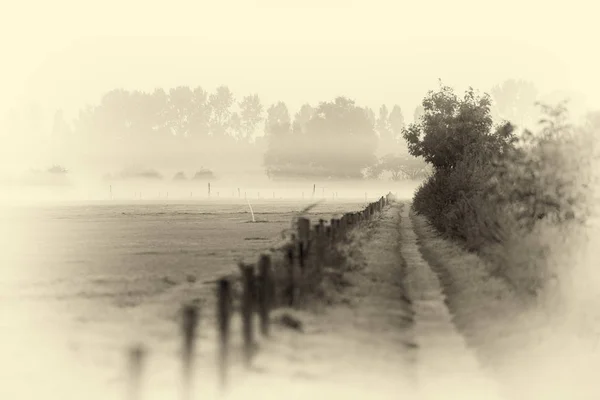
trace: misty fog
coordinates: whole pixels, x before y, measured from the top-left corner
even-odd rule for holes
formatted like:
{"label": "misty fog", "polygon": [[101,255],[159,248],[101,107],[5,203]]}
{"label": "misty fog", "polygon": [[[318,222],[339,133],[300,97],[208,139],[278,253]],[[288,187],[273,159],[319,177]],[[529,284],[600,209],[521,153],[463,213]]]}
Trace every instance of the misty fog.
{"label": "misty fog", "polygon": [[[222,1],[209,5],[177,0],[160,6],[141,1],[88,3],[60,0],[8,5],[0,20],[3,67],[0,73],[0,211],[2,326],[0,345],[7,353],[0,371],[1,398],[53,397],[50,388],[78,389],[104,398],[125,387],[124,348],[139,341],[157,350],[145,380],[154,386],[148,398],[172,395],[178,367],[177,307],[191,302],[201,309],[198,381],[213,379],[214,281],[235,274],[240,261],[255,263],[258,256],[279,246],[300,215],[327,223],[386,199],[379,212],[356,225],[334,252],[342,260],[316,286],[318,306],[286,310],[309,327],[300,335],[281,328],[282,335],[257,346],[265,364],[245,378],[234,372],[241,392],[280,386],[281,390],[316,388],[322,395],[385,398],[416,392],[428,398],[477,398],[476,389],[510,398],[597,399],[600,286],[596,249],[600,231],[597,139],[600,132],[600,58],[596,53],[598,6],[580,0],[562,4],[508,1],[496,5],[468,0],[411,4],[389,1]],[[278,373],[294,379],[270,382]]]}

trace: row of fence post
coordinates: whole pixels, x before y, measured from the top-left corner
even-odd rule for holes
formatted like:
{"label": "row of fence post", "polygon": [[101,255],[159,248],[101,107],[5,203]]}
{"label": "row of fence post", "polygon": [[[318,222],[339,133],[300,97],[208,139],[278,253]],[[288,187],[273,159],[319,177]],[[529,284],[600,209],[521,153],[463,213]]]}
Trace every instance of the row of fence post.
{"label": "row of fence post", "polygon": [[[278,250],[280,257],[275,254],[261,254],[256,264],[239,263],[243,288],[240,307],[242,321],[243,357],[245,367],[250,368],[257,349],[253,323],[255,314],[259,316],[259,332],[264,339],[270,336],[270,314],[277,307],[297,307],[307,287],[322,279],[324,265],[334,266],[336,260],[333,256],[337,244],[345,241],[350,230],[367,222],[394,198],[391,193],[369,204],[362,211],[346,213],[340,218],[333,218],[327,223],[321,218],[312,228],[308,218],[300,217],[297,222],[297,229],[285,246]],[[232,286],[235,280],[230,276],[217,279],[217,325],[219,341],[218,360],[219,387],[224,391],[228,385],[229,356],[231,335],[230,330],[233,313],[233,293]],[[183,399],[191,400],[195,340],[200,312],[196,306],[188,305],[183,308],[182,328],[183,332]],[[144,353],[142,348],[134,347],[130,354],[131,361],[130,396],[131,400],[140,400],[139,394],[141,367]]]}

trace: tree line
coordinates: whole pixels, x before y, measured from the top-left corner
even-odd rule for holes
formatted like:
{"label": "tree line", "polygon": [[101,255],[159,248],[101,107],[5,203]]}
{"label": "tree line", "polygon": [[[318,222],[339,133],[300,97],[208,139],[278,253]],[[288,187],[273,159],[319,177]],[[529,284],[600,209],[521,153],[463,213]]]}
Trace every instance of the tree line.
{"label": "tree line", "polygon": [[304,104],[293,116],[284,101],[279,101],[265,109],[257,94],[248,95],[237,101],[228,86],[220,86],[211,94],[200,87],[194,88],[180,86],[167,91],[159,88],[150,93],[139,91],[113,90],[105,94],[98,105],[83,108],[72,123],[67,122],[61,112],[56,113],[52,133],[66,147],[74,141],[86,146],[103,149],[108,155],[115,147],[144,147],[154,149],[158,146],[165,152],[178,148],[193,153],[197,150],[226,152],[234,148],[262,152],[264,170],[271,179],[307,178],[342,179],[378,178],[388,171],[393,180],[417,177],[401,172],[417,165],[426,166],[408,155],[401,132],[405,124],[401,108],[396,104],[390,110],[383,104],[376,114],[371,108],[358,106],[354,100],[342,96],[316,105]]}
{"label": "tree line", "polygon": [[[407,144],[402,135],[406,120],[400,107],[383,105],[375,112],[370,108],[357,105],[355,101],[346,97],[338,97],[315,105],[305,104],[292,116],[285,102],[279,101],[266,108],[257,94],[250,94],[238,100],[227,86],[220,86],[211,94],[201,87],[180,86],[167,90],[159,88],[151,92],[116,89],[103,95],[98,104],[85,106],[70,123],[59,109],[55,114],[51,134],[53,145],[65,152],[76,151],[82,154],[98,154],[106,160],[115,159],[117,153],[145,155],[154,161],[173,153],[177,157],[192,157],[196,154],[233,151],[261,153],[264,171],[271,179],[287,179],[295,177],[344,178],[364,178],[377,179],[386,175],[391,179],[418,178],[427,169],[424,160],[409,154]],[[500,110],[519,112],[518,102],[527,103],[521,93],[535,94],[534,88],[526,83],[509,81],[496,87],[494,93]],[[39,109],[36,114],[29,115],[30,124],[39,130]],[[415,110],[413,115],[415,122],[424,114],[422,103]],[[13,114],[9,128],[14,130],[18,123]]]}

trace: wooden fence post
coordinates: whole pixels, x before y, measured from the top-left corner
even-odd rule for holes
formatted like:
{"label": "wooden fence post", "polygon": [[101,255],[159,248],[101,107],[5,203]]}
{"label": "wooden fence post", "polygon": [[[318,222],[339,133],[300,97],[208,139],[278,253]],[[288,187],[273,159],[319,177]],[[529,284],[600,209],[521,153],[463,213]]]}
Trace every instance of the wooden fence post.
{"label": "wooden fence post", "polygon": [[338,234],[337,229],[334,218],[333,217],[330,221],[331,231],[331,240],[332,244],[336,242]]}
{"label": "wooden fence post", "polygon": [[289,285],[289,307],[293,307],[295,303],[295,297],[296,287],[294,265],[294,257],[295,241],[295,237],[296,236],[292,235],[292,243],[288,246],[287,251],[287,258],[289,269],[289,278],[290,276]]}
{"label": "wooden fence post", "polygon": [[130,376],[129,389],[129,400],[141,400],[141,378],[143,367],[143,363],[146,353],[145,349],[140,345],[131,348],[129,352],[129,372]]}
{"label": "wooden fence post", "polygon": [[304,270],[306,258],[309,246],[310,224],[310,219],[302,217],[298,219],[298,232],[299,250],[300,248],[299,254],[300,266],[302,270]]}
{"label": "wooden fence post", "polygon": [[320,223],[314,225],[314,231],[315,233],[314,237],[315,251],[314,256],[315,254],[315,266],[314,264],[315,269],[311,274],[317,274],[320,280],[320,276],[323,263],[324,253],[324,230],[323,232],[324,225],[322,224],[323,220],[320,220]]}
{"label": "wooden fence post", "polygon": [[227,385],[228,355],[229,337],[231,306],[231,289],[230,280],[223,278],[218,281],[217,293],[218,297],[217,308],[218,326],[220,343],[218,365],[219,363],[219,377],[221,390],[225,389]]}
{"label": "wooden fence post", "polygon": [[269,255],[264,254],[260,256],[258,266],[259,264],[259,311],[261,331],[263,336],[268,337],[270,328],[269,314],[272,307],[272,298],[273,290],[271,270],[271,259]]}
{"label": "wooden fence post", "polygon": [[250,367],[254,350],[253,314],[255,307],[255,284],[254,265],[243,265],[242,269],[243,273],[243,281],[244,285],[242,307],[243,336],[244,348],[244,360],[246,368]]}
{"label": "wooden fence post", "polygon": [[183,308],[183,320],[182,327],[184,340],[183,347],[183,398],[187,400],[192,399],[192,386],[193,364],[195,337],[198,321],[198,309],[192,305],[188,305]]}

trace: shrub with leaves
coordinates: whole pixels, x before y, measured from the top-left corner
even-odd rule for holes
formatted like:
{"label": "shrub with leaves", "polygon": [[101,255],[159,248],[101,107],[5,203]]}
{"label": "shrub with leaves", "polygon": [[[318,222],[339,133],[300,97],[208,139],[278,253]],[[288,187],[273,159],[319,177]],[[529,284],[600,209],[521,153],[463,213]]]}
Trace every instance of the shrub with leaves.
{"label": "shrub with leaves", "polygon": [[494,154],[503,152],[506,148],[510,147],[515,140],[512,127],[508,124],[494,130],[492,117],[490,112],[491,100],[488,94],[479,95],[470,87],[461,100],[455,93],[451,87],[440,85],[438,92],[430,91],[422,103],[424,112],[419,121],[411,124],[403,130],[403,136],[408,144],[409,153],[416,157],[421,157],[437,170],[454,168],[458,163],[470,153],[477,153]]}
{"label": "shrub with leaves", "polygon": [[519,292],[537,295],[558,274],[561,267],[551,260],[559,253],[564,253],[567,239],[579,236],[581,224],[587,220],[591,210],[593,161],[596,149],[594,136],[600,126],[600,118],[591,114],[585,127],[575,127],[569,123],[566,102],[553,106],[539,103],[543,117],[539,122],[539,129],[532,131],[527,130],[517,137],[510,122],[493,129],[489,113],[489,102],[486,95],[479,97],[470,89],[461,101],[448,87],[442,87],[438,93],[431,92],[423,102],[424,112],[419,123],[413,124],[404,132],[411,154],[422,157],[434,166],[434,173],[416,192],[413,202],[414,210],[426,216],[435,228],[448,237],[461,241],[467,249],[477,252],[490,261],[495,268],[493,272],[505,277]]}
{"label": "shrub with leaves", "polygon": [[466,247],[471,250],[478,250],[487,241],[499,241],[502,235],[498,224],[492,216],[497,212],[482,201],[487,182],[493,176],[493,167],[489,161],[494,157],[499,157],[509,152],[516,139],[513,133],[514,129],[509,123],[493,128],[490,110],[490,100],[488,95],[478,96],[471,87],[462,99],[455,95],[452,89],[446,86],[441,86],[439,92],[430,92],[423,102],[424,112],[419,122],[410,125],[403,133],[409,145],[409,152],[413,155],[422,157],[433,166],[434,172],[430,178],[420,186],[414,198],[413,205],[415,211],[426,216],[438,231],[450,237],[464,241]]}
{"label": "shrub with leaves", "polygon": [[547,219],[553,223],[559,224],[567,221],[584,222],[589,215],[588,202],[590,194],[591,173],[590,163],[592,158],[590,152],[593,148],[590,135],[584,129],[575,127],[568,122],[568,115],[565,102],[554,106],[539,104],[544,117],[540,120],[540,128],[538,132],[525,131],[515,147],[502,158],[494,162],[494,174],[486,189],[488,200],[511,210],[518,225],[530,233],[538,219]]}

